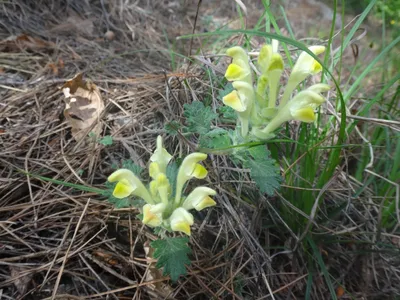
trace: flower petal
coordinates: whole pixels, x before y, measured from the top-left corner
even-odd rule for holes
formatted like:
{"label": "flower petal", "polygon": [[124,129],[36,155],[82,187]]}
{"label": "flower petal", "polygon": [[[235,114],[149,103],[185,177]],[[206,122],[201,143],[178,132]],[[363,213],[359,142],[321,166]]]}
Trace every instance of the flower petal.
{"label": "flower petal", "polygon": [[[150,194],[139,178],[131,171],[127,169],[120,169],[112,173],[108,178],[108,182],[118,182],[116,188],[116,192],[115,189],[113,195],[118,198],[122,198],[126,197],[130,195],[135,195],[140,197],[148,203],[155,204]],[[129,195],[126,194],[130,191]]]}
{"label": "flower petal", "polygon": [[239,65],[234,63],[231,63],[228,67],[226,71],[225,76],[228,81],[231,81],[240,80],[246,77],[249,73],[249,72],[250,71],[246,70]]}
{"label": "flower petal", "polygon": [[243,112],[246,108],[243,104],[240,99],[237,91],[235,90],[223,97],[223,103],[228,106],[239,112]]}
{"label": "flower petal", "polygon": [[194,177],[198,179],[203,179],[207,176],[208,172],[205,167],[199,164],[196,164],[194,168],[192,174],[191,172],[191,177]]}
{"label": "flower petal", "polygon": [[160,226],[163,220],[162,218],[162,214],[167,206],[163,203],[158,203],[160,204],[153,205],[147,204],[143,206],[143,223],[149,226],[154,227]]}
{"label": "flower petal", "polygon": [[260,67],[262,73],[264,73],[268,70],[272,56],[273,52],[273,49],[271,45],[264,45],[260,50],[259,56],[258,59],[258,64]]}
{"label": "flower petal", "polygon": [[292,113],[293,118],[300,121],[310,123],[315,121],[316,119],[315,112],[314,114],[314,109],[310,107],[304,107],[306,108],[301,108],[293,112]]}
{"label": "flower petal", "polygon": [[[313,57],[306,52],[302,52],[296,62],[294,66],[290,77],[296,77],[303,78],[301,81],[305,79],[305,77],[309,74],[315,74],[315,73],[318,69],[322,70],[322,67],[321,67],[318,62],[319,67],[314,63],[317,63]],[[312,46],[308,48],[314,55],[318,55],[324,52],[325,51],[325,47],[324,46],[320,46],[316,45],[318,46]]]}
{"label": "flower petal", "polygon": [[198,211],[208,207],[215,206],[216,202],[209,196],[212,195],[216,195],[216,191],[210,188],[201,186],[202,187],[196,187],[188,196],[185,200],[182,207],[188,210],[195,208]]}
{"label": "flower petal", "polygon": [[191,231],[190,226],[194,224],[194,220],[193,215],[183,208],[179,207],[179,208],[175,209],[170,218],[170,222],[171,228],[173,231],[177,231],[185,233],[185,234],[190,236],[191,235]]}
{"label": "flower petal", "polygon": [[157,139],[157,147],[153,154],[150,158],[151,161],[157,163],[159,167],[161,172],[165,173],[166,172],[166,168],[168,164],[172,157],[168,152],[163,146],[162,136],[158,136]]}
{"label": "flower petal", "polygon": [[129,181],[125,180],[120,180],[116,185],[113,192],[113,196],[120,199],[130,196],[133,191],[136,188],[129,184]]}
{"label": "flower petal", "polygon": [[205,178],[207,174],[207,170],[202,166],[197,163],[204,160],[207,158],[207,154],[196,152],[187,156],[183,161],[178,171],[177,179],[176,190],[175,200],[176,204],[179,204],[181,200],[182,192],[183,187],[186,182],[193,177],[201,179]]}
{"label": "flower petal", "polygon": [[248,58],[247,54],[244,49],[239,46],[228,48],[226,52],[228,56],[232,57],[234,60],[234,64],[236,60],[240,60],[244,62],[248,62]]}
{"label": "flower petal", "polygon": [[197,175],[202,176],[199,178],[205,178],[203,177],[204,173],[204,170],[200,168],[198,162],[205,160],[207,158],[207,154],[196,152],[187,156],[183,161],[179,169],[177,178],[178,181],[180,176],[186,178],[186,180],[192,177],[197,177]]}

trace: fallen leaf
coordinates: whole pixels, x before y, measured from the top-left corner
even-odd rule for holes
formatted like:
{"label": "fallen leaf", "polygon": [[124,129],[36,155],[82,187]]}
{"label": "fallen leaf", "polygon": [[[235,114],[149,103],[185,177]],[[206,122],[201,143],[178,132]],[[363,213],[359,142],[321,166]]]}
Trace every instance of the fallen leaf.
{"label": "fallen leaf", "polygon": [[[163,279],[162,270],[156,267],[156,262],[153,256],[154,252],[154,249],[150,247],[149,241],[144,242],[144,249],[146,257],[148,261],[149,266],[148,270],[145,275],[145,281],[150,282],[154,280]],[[160,299],[158,298],[161,294],[163,297],[163,299],[171,299],[172,289],[170,286],[163,282],[156,282],[147,286],[154,291],[156,291],[158,295],[154,295],[152,299]]]}
{"label": "fallen leaf", "polygon": [[54,43],[45,41],[41,39],[32,37],[25,34],[20,35],[15,37],[15,36],[10,37],[0,42],[0,52],[20,52],[23,48],[24,50],[39,51],[47,50],[52,51],[56,45]]}
{"label": "fallen leaf", "polygon": [[52,71],[53,75],[57,76],[59,72],[58,70],[58,66],[57,65],[53,63],[49,63],[48,66],[48,68]]}
{"label": "fallen leaf", "polygon": [[14,286],[16,287],[20,295],[24,295],[26,292],[28,288],[28,286],[32,278],[32,273],[26,273],[26,275],[21,275],[21,273],[28,270],[18,266],[9,266],[10,270],[10,274],[13,279]]}
{"label": "fallen leaf", "polygon": [[99,136],[102,130],[102,125],[99,119],[104,109],[104,104],[99,90],[96,85],[89,81],[83,81],[83,74],[79,73],[72,79],[68,81],[63,85],[62,90],[65,96],[66,107],[63,114],[71,126],[71,132],[74,139],[78,141],[87,136],[89,132],[93,132],[97,136]]}

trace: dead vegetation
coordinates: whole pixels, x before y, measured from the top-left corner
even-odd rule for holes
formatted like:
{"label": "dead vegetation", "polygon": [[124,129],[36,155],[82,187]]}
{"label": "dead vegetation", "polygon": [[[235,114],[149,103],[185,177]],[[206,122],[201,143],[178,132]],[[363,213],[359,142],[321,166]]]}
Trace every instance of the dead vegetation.
{"label": "dead vegetation", "polygon": [[[165,122],[180,119],[183,104],[209,97],[209,82],[204,82],[204,69],[192,65],[173,70],[166,40],[173,41],[177,35],[191,32],[197,4],[174,1],[15,1],[1,3],[0,63],[0,299],[273,299],[302,298],[310,270],[306,270],[307,256],[300,247],[296,247],[296,238],[302,234],[262,228],[266,223],[282,228],[281,221],[274,207],[280,197],[251,204],[243,203],[237,195],[237,189],[253,194],[246,171],[241,171],[240,183],[223,156],[212,157],[210,183],[219,192],[218,207],[198,217],[191,243],[193,254],[188,276],[173,284],[158,274],[148,256],[147,243],[158,238],[135,218],[137,210],[130,208],[117,209],[96,194],[50,183],[25,175],[23,171],[68,182],[101,188],[112,170],[112,164],[120,165],[123,159],[129,158],[144,167],[157,135],[162,133]],[[380,248],[372,235],[376,229],[376,214],[369,212],[369,204],[363,201],[337,216],[337,221],[330,223],[321,239],[332,238],[332,246],[328,249],[321,246],[321,255],[335,276],[335,285],[346,282],[346,290],[357,298],[363,296],[379,299],[393,295],[399,288],[398,260],[390,252],[374,255]],[[113,135],[113,146],[75,141],[63,113],[65,106],[61,85],[81,71],[97,85],[107,106],[100,117],[104,135]],[[352,200],[351,193],[358,182],[349,182],[329,192],[332,205]],[[167,137],[166,144],[171,153],[186,154],[194,145],[183,138]],[[329,293],[323,282],[323,274],[316,274],[317,282],[310,293],[317,299],[329,299]],[[397,248],[400,240],[397,236],[383,235],[382,240]],[[227,0],[224,18],[236,8]],[[364,243],[335,243],[344,237]],[[176,45],[187,55],[189,45]],[[204,10],[211,11],[213,5],[205,1]]]}

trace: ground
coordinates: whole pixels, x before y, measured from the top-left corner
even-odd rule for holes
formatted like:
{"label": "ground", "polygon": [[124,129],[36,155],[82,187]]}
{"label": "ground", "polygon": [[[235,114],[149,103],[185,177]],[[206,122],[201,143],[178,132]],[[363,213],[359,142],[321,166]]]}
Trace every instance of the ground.
{"label": "ground", "polygon": [[[200,7],[193,1],[33,1],[14,0],[1,4],[0,54],[0,298],[11,299],[262,299],[299,299],[304,298],[309,270],[305,269],[305,258],[301,249],[291,252],[296,241],[289,235],[275,231],[259,230],[262,217],[258,212],[266,206],[239,201],[233,186],[226,189],[218,181],[218,176],[211,176],[209,183],[219,187],[218,207],[198,216],[191,238],[192,260],[187,276],[172,284],[154,268],[148,244],[158,237],[137,219],[138,210],[134,208],[118,208],[96,193],[82,191],[27,175],[26,172],[66,182],[101,188],[116,166],[121,166],[123,160],[130,159],[145,168],[157,134],[165,134],[164,125],[172,120],[182,121],[183,104],[197,100],[218,103],[217,95],[211,95],[205,69],[216,76],[223,76],[227,61],[216,62],[212,56],[242,37],[236,36],[217,42],[204,39],[175,39],[180,36],[192,33],[195,23],[197,33],[213,31],[224,25],[234,30],[242,26],[235,1],[202,1]],[[321,256],[338,282],[348,281],[347,288],[355,298],[390,297],[397,279],[383,286],[391,264],[399,263],[386,256],[375,265],[362,251],[371,252],[375,249],[350,243],[329,250],[321,247]],[[75,140],[64,113],[65,99],[61,86],[80,72],[97,86],[106,106],[101,116],[102,124],[100,136],[113,136],[112,144]],[[291,1],[286,7],[287,15],[299,39],[311,34],[322,39],[329,31],[333,10],[319,1]],[[194,150],[194,143],[182,137],[165,136],[166,147],[177,156]],[[311,293],[317,299],[329,299],[329,293],[324,284],[324,273],[316,273]],[[246,3],[248,28],[252,28],[260,16],[263,6],[258,0]],[[228,162],[222,157],[214,156],[212,166],[225,180],[232,179],[222,168]],[[345,55],[349,74],[356,59],[350,49]],[[368,42],[359,42],[360,51],[370,51]],[[348,251],[346,258],[341,260],[335,256],[339,251]],[[256,38],[251,42],[255,50],[262,43],[262,39]],[[186,55],[196,55],[198,60],[188,61]],[[243,172],[243,182],[249,182],[248,173]],[[273,196],[268,203],[273,204],[280,200]],[[251,184],[242,188],[251,194]],[[350,22],[353,16],[347,14],[345,22]],[[278,24],[284,28],[284,20],[280,19]]]}

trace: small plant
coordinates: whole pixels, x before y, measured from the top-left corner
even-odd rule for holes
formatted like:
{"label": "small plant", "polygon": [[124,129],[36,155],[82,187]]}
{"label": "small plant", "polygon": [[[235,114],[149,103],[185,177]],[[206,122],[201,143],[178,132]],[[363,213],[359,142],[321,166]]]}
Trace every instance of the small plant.
{"label": "small plant", "polygon": [[151,227],[161,227],[169,231],[175,231],[182,232],[190,236],[191,232],[190,226],[194,223],[193,215],[189,211],[193,209],[200,211],[208,207],[213,206],[217,203],[210,196],[217,195],[213,189],[203,186],[199,186],[193,189],[191,193],[186,197],[183,196],[183,190],[188,181],[192,178],[204,179],[207,175],[207,170],[199,163],[207,158],[207,155],[203,153],[193,153],[187,156],[183,161],[177,173],[168,178],[168,165],[172,157],[163,146],[161,136],[157,137],[157,147],[150,159],[149,170],[149,174],[152,179],[148,188],[145,185],[133,172],[128,169],[119,169],[109,176],[108,182],[117,182],[113,192],[113,196],[120,199],[133,196],[139,197],[147,203],[142,207],[143,213],[143,223]]}
{"label": "small plant", "polygon": [[[284,68],[283,57],[277,52],[278,45],[276,41],[272,45],[265,45],[261,48],[258,60],[260,71],[256,86],[253,82],[253,77],[247,53],[240,47],[234,47],[227,50],[227,54],[233,58],[224,76],[232,83],[234,90],[227,95],[223,97],[224,104],[234,109],[237,113],[240,124],[242,137],[246,137],[249,132],[249,126],[252,126],[251,134],[253,139],[266,140],[274,137],[274,131],[287,121],[294,120],[310,123],[316,120],[315,110],[326,100],[320,93],[330,90],[329,84],[316,84],[298,93],[291,99],[290,98],[297,86],[309,76],[321,72],[322,66],[311,56],[305,52],[301,53],[291,73],[278,106],[276,104],[279,91],[280,78]],[[312,46],[308,48],[315,55],[321,54],[326,48],[322,46]]]}
{"label": "small plant", "polygon": [[[191,235],[191,227],[194,223],[194,217],[189,211],[194,209],[199,211],[217,204],[210,196],[216,195],[216,191],[208,187],[202,186],[195,187],[188,195],[184,197],[184,189],[191,178],[204,179],[207,175],[207,170],[199,163],[208,157],[203,153],[193,153],[184,158],[179,168],[171,161],[172,157],[163,146],[162,138],[158,135],[157,142],[157,147],[150,159],[149,170],[149,175],[152,179],[147,187],[130,169],[120,169],[108,176],[108,181],[112,183],[116,182],[112,196],[119,199],[124,199],[131,197],[138,197],[146,202],[142,208],[142,222],[148,226],[155,228],[159,227],[169,231],[181,232],[189,236]],[[155,256],[158,260],[157,267],[164,267],[164,275],[170,275],[173,281],[177,280],[179,276],[186,273],[185,265],[191,263],[187,256],[190,252],[187,238],[166,238],[168,239],[154,241],[151,246],[156,249]]]}

